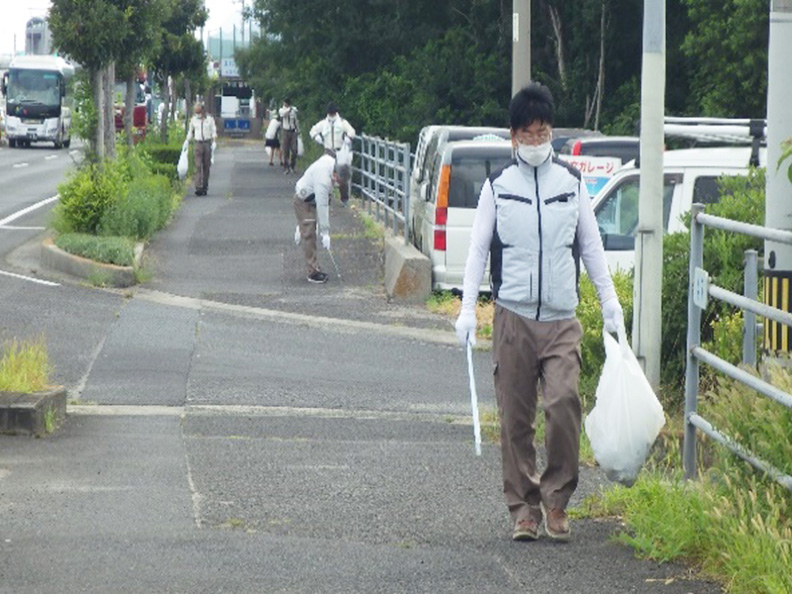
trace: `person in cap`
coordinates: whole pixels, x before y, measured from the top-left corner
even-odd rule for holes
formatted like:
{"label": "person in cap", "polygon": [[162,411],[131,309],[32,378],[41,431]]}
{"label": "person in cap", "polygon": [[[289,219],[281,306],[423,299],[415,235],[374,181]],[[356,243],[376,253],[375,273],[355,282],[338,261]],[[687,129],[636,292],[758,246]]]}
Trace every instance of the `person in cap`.
{"label": "person in cap", "polygon": [[342,147],[344,142],[351,143],[354,138],[356,133],[354,128],[339,114],[337,106],[332,102],[328,104],[326,111],[326,117],[315,124],[311,129],[309,134],[312,139],[324,147],[326,151],[337,151]]}
{"label": "person in cap", "polygon": [[[580,259],[597,291],[602,309],[605,331],[614,332],[624,327],[623,313],[608,269],[588,190],[578,170],[555,157],[551,146],[554,105],[550,90],[533,82],[516,93],[509,106],[511,137],[515,156],[512,162],[485,180],[476,209],[464,275],[462,307],[454,328],[461,345],[476,341],[476,302],[488,255],[491,260],[491,286],[495,307],[492,336],[495,392],[501,419],[502,486],[513,527],[513,540],[537,540],[541,523],[550,538],[565,541],[571,536],[566,507],[578,484],[581,407],[578,389],[582,327],[576,316]],[[539,385],[541,389],[546,425],[546,467],[539,473],[534,440]]]}
{"label": "person in cap", "polygon": [[329,205],[334,185],[342,186],[347,185],[351,176],[351,167],[347,164],[339,164],[333,155],[325,153],[310,165],[296,183],[295,188],[294,207],[298,225],[295,236],[296,243],[301,244],[306,264],[308,281],[312,283],[325,283],[328,279],[328,275],[320,270],[317,258],[317,228],[324,248],[330,251]]}
{"label": "person in cap", "polygon": [[213,146],[217,137],[217,133],[214,120],[211,116],[207,117],[205,106],[201,103],[196,103],[193,116],[190,121],[186,141],[194,140],[195,188],[195,195],[202,196],[207,195]]}

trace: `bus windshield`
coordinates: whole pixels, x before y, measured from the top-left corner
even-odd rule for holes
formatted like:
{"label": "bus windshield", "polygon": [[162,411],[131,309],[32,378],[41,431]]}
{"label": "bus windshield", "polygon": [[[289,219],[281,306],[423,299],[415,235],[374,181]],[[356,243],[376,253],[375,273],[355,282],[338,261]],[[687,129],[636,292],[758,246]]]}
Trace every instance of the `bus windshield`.
{"label": "bus windshield", "polygon": [[11,69],[8,74],[7,100],[9,104],[35,104],[50,107],[56,107],[60,105],[61,93],[61,75],[56,72],[37,70]]}

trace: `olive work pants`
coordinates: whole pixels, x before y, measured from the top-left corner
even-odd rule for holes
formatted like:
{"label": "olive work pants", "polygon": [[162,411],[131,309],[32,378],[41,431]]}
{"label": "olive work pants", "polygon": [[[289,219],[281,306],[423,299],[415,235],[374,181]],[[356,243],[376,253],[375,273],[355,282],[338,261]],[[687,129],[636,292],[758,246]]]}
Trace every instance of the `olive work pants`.
{"label": "olive work pants", "polygon": [[316,244],[317,236],[316,232],[317,218],[317,210],[315,202],[306,202],[296,195],[294,196],[294,208],[300,231],[300,241],[305,259],[307,272],[309,276],[316,272],[320,271],[317,259],[317,249]]}
{"label": "olive work pants", "polygon": [[195,185],[195,190],[205,191],[208,189],[208,185],[211,163],[211,141],[200,142],[196,141],[194,145]]}
{"label": "olive work pants", "polygon": [[[501,440],[503,488],[507,505],[514,523],[535,515],[541,502],[549,509],[558,508],[565,509],[578,483],[579,469],[579,443],[581,427],[581,406],[578,391],[578,383],[581,365],[580,350],[582,327],[576,318],[550,322],[540,322],[524,318],[496,304],[493,327],[494,382],[498,406],[501,414]],[[545,416],[547,464],[540,476],[536,464],[535,426],[539,385],[540,386]]]}

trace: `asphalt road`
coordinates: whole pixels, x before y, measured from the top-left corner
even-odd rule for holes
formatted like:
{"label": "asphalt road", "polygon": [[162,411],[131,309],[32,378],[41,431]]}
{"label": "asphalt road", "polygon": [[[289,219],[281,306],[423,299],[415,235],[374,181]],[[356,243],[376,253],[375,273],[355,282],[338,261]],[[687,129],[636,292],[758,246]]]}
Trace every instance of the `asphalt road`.
{"label": "asphalt road", "polygon": [[[58,382],[69,387],[71,400],[66,425],[44,440],[0,435],[0,592],[349,593],[527,592],[700,594],[720,592],[718,586],[690,578],[684,566],[637,561],[630,550],[613,542],[614,522],[574,521],[572,543],[514,543],[500,487],[500,457],[497,445],[485,444],[481,458],[474,455],[464,354],[455,342],[450,321],[416,306],[389,303],[382,291],[382,249],[364,236],[358,210],[334,204],[331,215],[333,249],[342,275],[339,279],[325,253],[320,257],[332,280],[321,286],[307,284],[299,252],[292,242],[295,222],[290,200],[295,179],[267,166],[260,144],[221,143],[206,198],[188,193],[172,224],[149,245],[145,262],[153,277],[141,287],[120,291],[97,289],[39,268],[40,233],[3,239],[1,268],[19,276],[0,276],[0,337],[45,335]],[[481,407],[494,408],[489,352],[475,352]],[[598,470],[584,467],[574,503],[607,484]],[[39,214],[17,219],[27,226]]]}

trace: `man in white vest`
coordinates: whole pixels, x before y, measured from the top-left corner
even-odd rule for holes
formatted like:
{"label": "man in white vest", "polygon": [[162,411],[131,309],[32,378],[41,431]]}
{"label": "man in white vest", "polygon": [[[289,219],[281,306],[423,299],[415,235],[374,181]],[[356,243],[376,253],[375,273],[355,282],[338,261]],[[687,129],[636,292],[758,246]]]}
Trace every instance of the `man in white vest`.
{"label": "man in white vest", "polygon": [[[622,310],[611,279],[587,188],[578,170],[555,157],[551,145],[554,108],[551,92],[544,86],[533,82],[518,92],[511,101],[509,111],[512,142],[515,158],[484,181],[476,210],[464,276],[462,308],[454,329],[462,345],[476,342],[476,302],[488,255],[495,306],[492,335],[495,393],[502,416],[501,441],[503,489],[513,525],[512,538],[517,541],[537,540],[542,519],[547,536],[557,540],[569,540],[571,530],[565,509],[578,484],[581,405],[578,390],[582,328],[576,316],[581,259],[601,302],[605,331],[614,332],[624,327]],[[539,384],[545,413],[547,466],[538,473],[534,440]]]}

